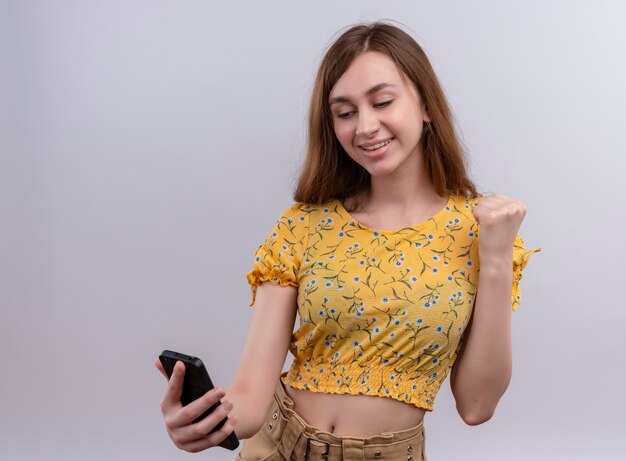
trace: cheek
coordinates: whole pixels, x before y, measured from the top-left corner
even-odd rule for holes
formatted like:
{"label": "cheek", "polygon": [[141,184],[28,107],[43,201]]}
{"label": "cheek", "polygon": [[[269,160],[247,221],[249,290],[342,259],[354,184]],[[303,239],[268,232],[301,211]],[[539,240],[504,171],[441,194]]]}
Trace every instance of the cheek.
{"label": "cheek", "polygon": [[353,130],[351,128],[349,123],[340,123],[334,125],[334,131],[335,135],[340,143],[346,151],[350,152],[351,148],[352,138],[352,134]]}
{"label": "cheek", "polygon": [[349,128],[348,129],[345,125],[340,127],[336,125],[334,127],[335,136],[343,148],[346,154],[356,162],[360,164],[359,162],[359,158],[356,154],[353,146],[352,145],[352,135]]}
{"label": "cheek", "polygon": [[422,133],[422,124],[423,122],[417,115],[410,112],[406,112],[388,120],[389,124],[388,125],[391,131],[397,135],[400,135],[408,141],[415,142],[419,141]]}

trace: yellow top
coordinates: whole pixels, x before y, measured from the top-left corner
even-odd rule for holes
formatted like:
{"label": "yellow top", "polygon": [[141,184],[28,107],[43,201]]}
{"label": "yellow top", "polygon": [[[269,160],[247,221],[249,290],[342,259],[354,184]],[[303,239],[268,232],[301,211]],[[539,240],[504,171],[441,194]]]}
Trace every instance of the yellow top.
{"label": "yellow top", "polygon": [[[282,382],[295,388],[327,393],[387,396],[431,411],[437,393],[459,353],[465,328],[470,318],[477,288],[479,267],[478,248],[479,229],[471,210],[477,200],[451,195],[445,207],[428,220],[414,226],[392,231],[373,230],[359,223],[348,213],[339,200],[333,200],[321,205],[294,204],[284,212],[265,241],[256,252],[253,270],[246,275],[252,289],[252,306],[258,285],[264,281],[297,287],[300,325],[293,335],[290,348],[295,360]],[[513,280],[512,309],[516,309],[520,302],[519,280],[530,255],[539,249],[527,251],[518,234],[513,247]]]}

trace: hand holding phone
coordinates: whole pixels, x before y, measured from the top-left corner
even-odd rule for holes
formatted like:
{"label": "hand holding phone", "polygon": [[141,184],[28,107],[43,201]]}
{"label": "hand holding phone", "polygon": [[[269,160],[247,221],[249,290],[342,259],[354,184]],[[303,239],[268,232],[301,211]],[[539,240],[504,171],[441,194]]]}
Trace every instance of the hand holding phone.
{"label": "hand holding phone", "polygon": [[236,449],[239,444],[234,431],[235,418],[227,416],[232,408],[232,403],[226,401],[221,404],[220,399],[224,396],[224,392],[221,388],[215,389],[201,360],[188,355],[166,350],[160,355],[156,365],[170,380],[161,406],[169,435],[176,446],[187,451],[196,452],[218,445],[231,450]]}

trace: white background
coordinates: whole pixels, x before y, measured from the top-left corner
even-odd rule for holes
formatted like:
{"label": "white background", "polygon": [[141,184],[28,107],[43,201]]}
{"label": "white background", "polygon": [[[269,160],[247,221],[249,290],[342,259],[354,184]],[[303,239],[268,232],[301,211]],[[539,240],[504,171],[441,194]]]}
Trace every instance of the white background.
{"label": "white background", "polygon": [[471,159],[472,175],[483,192],[498,191],[524,200],[530,208],[521,233],[528,247],[542,246],[524,271],[522,307],[514,314],[514,377],[492,421],[478,427],[466,427],[456,413],[447,382],[438,396],[435,411],[426,417],[429,460],[622,460],[626,434],[624,258],[625,210],[623,202],[626,144],[626,7],[621,1],[342,1],[276,2],[0,0],[0,241],[0,458],[8,460],[119,460],[232,459],[234,454],[218,448],[196,456],[177,451],[166,436],[158,406],[166,383],[152,366],[158,353],[167,347],[203,357],[216,384],[230,385],[247,330],[250,294],[245,278],[255,252],[281,211],[292,202],[290,194],[302,156],[309,92],[320,58],[337,31],[356,22],[387,18],[400,21],[427,51],[447,93]]}

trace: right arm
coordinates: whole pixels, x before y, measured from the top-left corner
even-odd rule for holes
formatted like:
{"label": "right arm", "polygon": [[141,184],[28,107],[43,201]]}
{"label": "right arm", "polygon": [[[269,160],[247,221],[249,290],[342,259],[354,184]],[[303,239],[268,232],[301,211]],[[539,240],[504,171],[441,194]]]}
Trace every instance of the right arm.
{"label": "right arm", "polygon": [[226,394],[226,398],[236,404],[232,413],[239,422],[237,432],[238,437],[244,439],[251,437],[260,429],[269,407],[287,355],[295,321],[296,309],[297,288],[289,286],[280,286],[265,282],[258,287],[253,315],[246,342],[235,377],[230,388]]}
{"label": "right arm", "polygon": [[[190,452],[196,452],[218,445],[234,428],[239,439],[249,438],[258,431],[271,404],[271,400],[286,358],[295,320],[296,308],[297,288],[290,286],[280,286],[265,282],[260,285],[257,290],[254,310],[246,342],[233,383],[226,393],[223,402],[216,411],[198,423],[191,422],[224,396],[224,392],[219,388],[214,389],[195,401],[184,407],[179,402],[185,368],[178,364],[169,382],[161,407],[169,436],[177,447]],[[228,414],[228,422],[218,431],[209,435],[210,430]],[[157,360],[157,368],[161,369],[160,364]]]}

